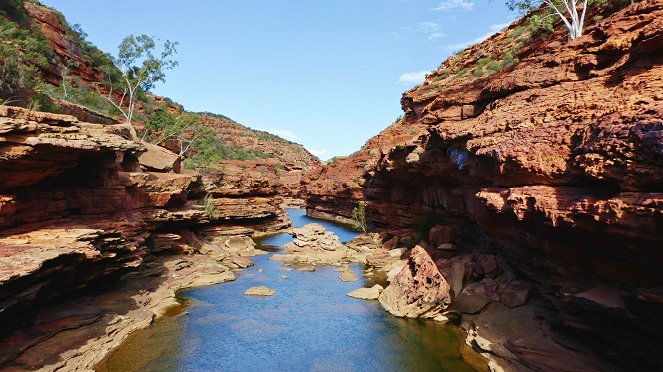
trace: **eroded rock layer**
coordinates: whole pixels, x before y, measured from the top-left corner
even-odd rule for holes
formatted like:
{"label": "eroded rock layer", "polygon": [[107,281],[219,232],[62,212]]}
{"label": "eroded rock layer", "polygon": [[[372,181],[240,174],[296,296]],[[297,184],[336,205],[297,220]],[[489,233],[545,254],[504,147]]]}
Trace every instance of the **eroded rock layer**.
{"label": "eroded rock layer", "polygon": [[[346,187],[366,200],[368,217],[375,227],[388,230],[414,243],[429,237],[426,231],[435,225],[448,226],[455,232],[451,239],[428,249],[448,281],[479,280],[469,268],[454,274],[454,257],[473,251],[493,253],[517,279],[507,279],[510,295],[499,294],[503,282],[482,282],[480,291],[470,287],[469,296],[451,299],[464,302],[461,307],[481,309],[492,301],[484,314],[500,314],[483,324],[480,316],[468,327],[474,347],[508,368],[564,369],[552,360],[570,350],[585,350],[585,368],[598,368],[601,362],[618,369],[637,365],[654,370],[662,366],[657,352],[663,345],[659,336],[663,328],[659,315],[663,310],[663,277],[661,269],[663,232],[663,2],[647,0],[595,18],[582,37],[567,42],[561,32],[535,40],[519,50],[519,62],[488,77],[472,79],[450,76],[443,72],[458,62],[453,57],[421,85],[402,96],[406,122],[398,125],[427,126],[427,132],[414,141],[399,144],[381,152],[373,166],[366,167],[361,175],[361,192]],[[531,296],[540,310],[519,310],[533,327],[548,339],[565,339],[560,350],[533,339],[530,345],[521,343],[525,335],[503,329],[508,310],[511,304],[518,308]],[[462,54],[476,56],[509,43],[522,21]],[[320,195],[308,198],[310,210],[327,208]],[[597,353],[602,362],[596,361],[590,350]],[[568,371],[581,364],[569,364]],[[356,165],[358,160],[345,160]]]}
{"label": "eroded rock layer", "polygon": [[[41,349],[44,342],[74,348],[66,339],[62,342],[48,341],[66,329],[93,324],[98,328],[106,308],[103,303],[91,303],[80,309],[60,309],[46,322],[43,318],[55,302],[65,304],[85,293],[95,294],[114,285],[125,274],[132,272],[146,285],[142,290],[125,279],[137,301],[142,295],[146,302],[136,307],[144,314],[133,320],[153,319],[149,309],[187,283],[208,283],[232,279],[230,270],[249,266],[247,257],[255,254],[250,236],[281,229],[289,225],[275,187],[267,182],[259,185],[232,184],[230,179],[220,188],[194,172],[180,173],[179,157],[165,149],[138,141],[131,127],[80,122],[73,116],[40,113],[14,107],[0,106],[0,244],[0,345],[0,366],[30,369],[45,366],[22,352]],[[120,342],[97,337],[94,346],[88,345],[71,368],[91,368],[98,360],[84,353],[102,355]],[[107,325],[123,330],[124,338],[133,328],[125,316]],[[203,252],[210,257],[167,260],[168,254]],[[59,368],[64,361],[54,357],[42,363],[54,363],[49,368]],[[171,276],[161,281],[152,280],[162,274]],[[109,305],[108,309],[121,313],[119,306]],[[183,284],[171,278],[183,277]],[[161,295],[148,295],[152,289]],[[80,325],[70,319],[82,319]]]}

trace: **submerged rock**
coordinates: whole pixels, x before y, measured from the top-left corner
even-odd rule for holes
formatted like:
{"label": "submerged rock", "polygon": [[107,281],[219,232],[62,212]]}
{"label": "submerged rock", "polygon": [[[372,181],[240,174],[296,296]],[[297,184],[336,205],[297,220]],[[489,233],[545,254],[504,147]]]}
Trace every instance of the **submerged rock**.
{"label": "submerged rock", "polygon": [[449,284],[438,270],[435,264],[426,251],[418,245],[412,251],[409,261],[393,279],[390,284],[379,296],[380,303],[387,311],[396,316],[403,317],[424,317],[429,318],[437,316],[448,307],[451,300]]}
{"label": "submerged rock", "polygon": [[265,286],[257,286],[247,289],[244,293],[244,295],[249,296],[274,296],[277,292],[273,289],[269,288]]}
{"label": "submerged rock", "polygon": [[339,277],[340,280],[344,282],[353,282],[358,280],[357,276],[355,274],[351,269],[347,268],[345,268]]}

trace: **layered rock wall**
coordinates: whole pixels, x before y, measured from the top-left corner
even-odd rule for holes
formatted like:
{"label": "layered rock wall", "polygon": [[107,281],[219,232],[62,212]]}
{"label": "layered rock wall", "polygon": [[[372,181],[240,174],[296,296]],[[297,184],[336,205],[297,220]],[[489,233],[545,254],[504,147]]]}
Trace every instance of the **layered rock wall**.
{"label": "layered rock wall", "polygon": [[[80,122],[72,116],[40,113],[14,107],[0,106],[0,229],[0,335],[0,344],[6,345],[0,353],[0,367],[19,359],[22,352],[38,343],[45,342],[58,333],[48,325],[40,328],[41,310],[86,293],[96,294],[111,287],[125,274],[155,270],[160,256],[214,250],[222,264],[213,260],[197,271],[221,275],[219,280],[228,280],[229,268],[238,268],[233,259],[246,266],[245,260],[208,242],[215,239],[236,235],[250,236],[287,227],[289,223],[280,206],[281,200],[276,190],[268,184],[252,188],[243,187],[215,189],[194,172],[179,173],[179,157],[162,148],[140,142],[134,136],[132,128],[125,125],[108,125]],[[188,267],[166,262],[164,271],[175,271]],[[63,325],[73,318],[64,311],[63,317],[50,320]],[[166,283],[170,291],[179,287],[175,280]]]}
{"label": "layered rock wall", "polygon": [[[402,102],[408,126],[428,125],[427,132],[414,141],[401,143],[385,150],[361,176],[362,191],[372,225],[409,238],[412,244],[427,237],[427,229],[436,224],[454,228],[453,250],[431,248],[430,254],[449,257],[473,250],[497,255],[516,276],[534,285],[534,298],[544,300],[546,328],[570,337],[597,352],[610,365],[625,369],[635,364],[661,368],[656,352],[663,346],[658,336],[663,326],[657,315],[663,310],[663,276],[658,266],[663,259],[660,247],[663,236],[663,7],[660,1],[641,1],[618,11],[609,10],[585,29],[585,36],[568,42],[562,33],[536,38],[519,50],[519,62],[488,77],[473,78],[448,76],[444,71],[459,62],[453,59],[428,77],[426,83],[404,94]],[[545,369],[542,361],[512,336],[510,350],[484,351],[488,355],[501,355],[524,368]],[[466,56],[486,55],[513,41],[517,29],[524,26],[522,20],[487,41],[462,53]],[[309,209],[320,208],[315,198],[309,198]],[[452,264],[443,260],[438,265]]]}

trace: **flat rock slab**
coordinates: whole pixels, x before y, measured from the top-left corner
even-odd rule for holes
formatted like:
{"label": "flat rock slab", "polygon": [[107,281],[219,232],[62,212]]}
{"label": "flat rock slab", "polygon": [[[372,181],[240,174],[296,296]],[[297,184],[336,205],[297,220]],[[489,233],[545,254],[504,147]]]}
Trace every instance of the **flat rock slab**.
{"label": "flat rock slab", "polygon": [[465,293],[467,292],[462,292],[454,298],[449,308],[450,311],[456,312],[460,314],[474,314],[480,311],[487,305],[490,303],[490,299],[480,295]]}
{"label": "flat rock slab", "polygon": [[377,300],[379,296],[383,289],[383,287],[377,284],[370,288],[360,288],[356,290],[349,292],[347,296],[360,299],[369,300]]}
{"label": "flat rock slab", "polygon": [[258,287],[254,287],[247,289],[244,293],[244,295],[249,296],[274,296],[277,292],[273,289],[269,288],[265,286],[256,286]]}

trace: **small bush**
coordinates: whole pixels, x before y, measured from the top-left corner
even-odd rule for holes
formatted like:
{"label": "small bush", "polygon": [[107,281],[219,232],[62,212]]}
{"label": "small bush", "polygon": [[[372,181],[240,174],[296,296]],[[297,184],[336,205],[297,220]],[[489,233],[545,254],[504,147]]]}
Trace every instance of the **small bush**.
{"label": "small bush", "polygon": [[[11,96],[25,90],[31,91],[42,79],[40,70],[46,68],[53,53],[48,43],[39,32],[26,29],[4,17],[0,17],[0,40],[4,41],[0,43],[0,91]],[[9,39],[12,42],[4,42]]]}
{"label": "small bush", "polygon": [[527,20],[529,30],[532,35],[537,35],[545,33],[551,33],[554,31],[555,21],[554,15],[549,12],[542,14],[534,14],[530,16]]}
{"label": "small bush", "polygon": [[443,69],[438,75],[432,79],[432,82],[435,82],[440,81],[445,79],[451,75],[451,71],[448,69]]}
{"label": "small bush", "polygon": [[23,0],[3,0],[0,4],[0,9],[7,13],[9,17],[19,23],[24,24],[27,20],[27,15],[23,4]]}
{"label": "small bush", "polygon": [[512,39],[516,39],[523,34],[526,30],[526,28],[521,26],[514,29],[509,33],[509,38]]}
{"label": "small bush", "polygon": [[352,217],[351,217],[353,228],[357,231],[364,233],[368,232],[368,226],[366,216],[366,202],[360,201],[357,205],[352,211]]}
{"label": "small bush", "polygon": [[214,204],[212,195],[208,194],[204,197],[203,202],[204,210],[205,214],[209,219],[214,218],[215,212],[215,204]]}
{"label": "small bush", "polygon": [[43,93],[35,93],[28,101],[27,108],[31,110],[46,112],[55,113],[61,113],[61,108],[52,101],[49,96]]}

